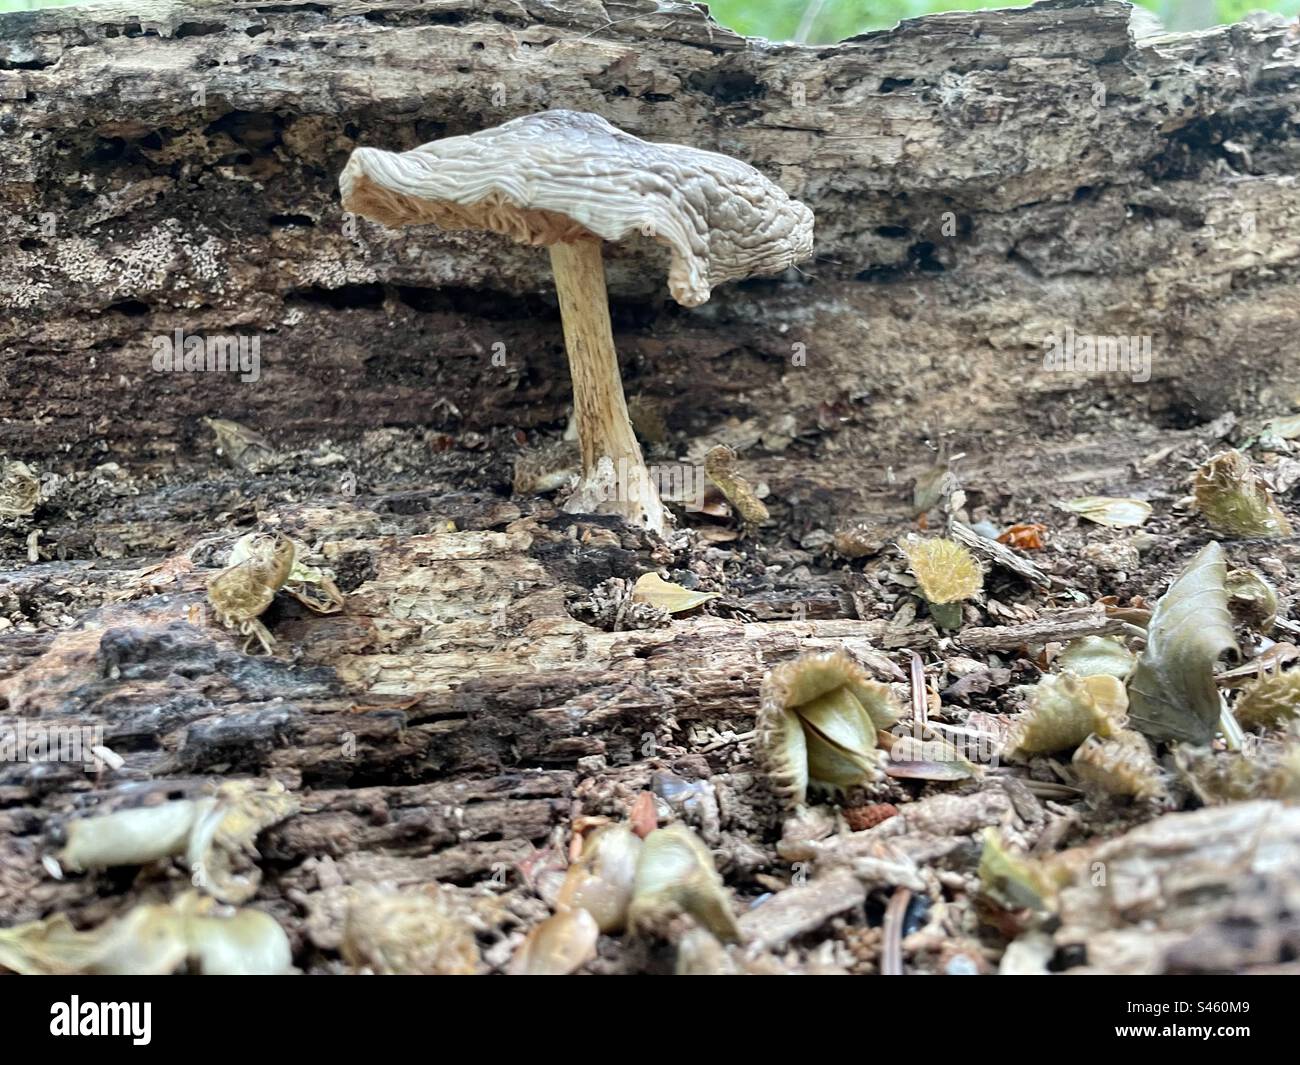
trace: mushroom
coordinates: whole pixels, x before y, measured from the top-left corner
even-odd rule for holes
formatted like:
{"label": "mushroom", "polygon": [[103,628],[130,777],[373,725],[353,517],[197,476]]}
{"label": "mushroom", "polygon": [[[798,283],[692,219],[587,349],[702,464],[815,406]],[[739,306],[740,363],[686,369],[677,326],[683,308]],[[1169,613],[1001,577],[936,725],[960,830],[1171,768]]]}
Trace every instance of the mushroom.
{"label": "mushroom", "polygon": [[812,255],[812,212],[747,164],[723,155],[678,145],[646,143],[590,113],[556,110],[521,117],[477,133],[447,138],[403,153],[358,147],[340,176],[343,209],[388,225],[436,223],[447,229],[491,230],[524,243],[549,247],[571,371],[583,475],[565,510],[619,514],[632,523],[663,533],[667,518],[655,485],[651,481],[629,419],[610,324],[601,243],[641,233],[671,248],[668,288],[677,303],[691,308],[707,301],[714,285],[751,276],[777,273]]}

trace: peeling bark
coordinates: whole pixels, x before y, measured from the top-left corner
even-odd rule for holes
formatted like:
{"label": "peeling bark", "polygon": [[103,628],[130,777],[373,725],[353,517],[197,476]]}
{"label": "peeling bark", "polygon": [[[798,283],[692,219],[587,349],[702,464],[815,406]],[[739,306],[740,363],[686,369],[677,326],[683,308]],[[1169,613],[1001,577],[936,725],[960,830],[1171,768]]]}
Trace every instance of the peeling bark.
{"label": "peeling bark", "polygon": [[[802,431],[833,407],[852,448],[879,450],[880,426],[904,404],[918,424],[958,428],[970,440],[999,429],[1009,414],[1043,426],[1025,399],[1109,394],[1138,416],[1185,426],[1233,404],[1288,398],[1298,381],[1290,354],[1296,263],[1297,41],[1279,24],[1132,40],[1125,4],[1060,0],[1025,11],[949,13],[821,48],[748,43],[686,6],[482,0],[327,2],[307,5],[140,4],[1,15],[0,189],[9,248],[0,265],[0,341],[10,354],[0,372],[0,449],[16,455],[109,453],[177,461],[202,441],[195,418],[214,411],[288,437],[343,435],[383,423],[481,430],[560,424],[569,400],[559,323],[542,253],[487,236],[344,225],[334,179],[355,144],[405,148],[552,106],[596,111],[639,136],[719,149],[752,163],[815,208],[818,259],[799,276],[720,289],[709,306],[688,314],[667,305],[662,265],[651,242],[611,250],[611,289],[629,393],[663,402],[670,427],[693,432],[728,415],[766,414],[761,397],[777,394]],[[1154,385],[1133,384],[1121,373],[1085,381],[1042,371],[1043,337],[1068,325],[1081,334],[1152,335]],[[260,336],[261,381],[152,372],[151,337],[190,334]]]}

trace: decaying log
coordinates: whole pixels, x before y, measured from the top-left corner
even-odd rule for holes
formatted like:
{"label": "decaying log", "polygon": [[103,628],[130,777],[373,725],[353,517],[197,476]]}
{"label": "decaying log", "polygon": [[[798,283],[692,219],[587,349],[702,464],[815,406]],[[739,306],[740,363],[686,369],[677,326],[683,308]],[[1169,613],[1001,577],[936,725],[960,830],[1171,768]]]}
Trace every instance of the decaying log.
{"label": "decaying log", "polygon": [[[100,742],[124,760],[120,769],[88,774],[81,764],[19,760],[0,767],[5,813],[5,874],[0,880],[0,912],[12,921],[94,900],[85,881],[52,882],[40,863],[67,818],[148,796],[196,794],[215,776],[251,776],[282,780],[304,795],[302,812],[267,834],[263,854],[286,869],[312,857],[360,854],[413,861],[406,874],[462,882],[520,862],[567,824],[575,802],[575,770],[586,759],[615,775],[628,768],[619,792],[630,796],[687,753],[694,728],[735,734],[751,727],[761,676],[770,665],[808,650],[845,647],[889,677],[893,668],[873,647],[886,628],[884,621],[751,622],[704,616],[657,629],[605,633],[574,619],[565,598],[586,592],[569,558],[603,529],[571,518],[560,533],[526,517],[489,530],[381,536],[377,516],[354,506],[286,512],[284,524],[315,540],[323,557],[369,575],[349,592],[342,614],[322,617],[280,606],[272,623],[281,657],[251,657],[206,613],[204,587],[213,567],[178,568],[166,591],[153,591],[135,569],[100,572],[101,605],[70,631],[9,637],[0,689],[0,733],[30,725],[61,732],[97,725]],[[588,567],[600,558],[628,575],[654,567],[650,552],[611,547],[607,533],[603,548],[581,548]],[[48,563],[0,581],[14,595],[32,594],[58,565]],[[335,540],[316,538],[368,529],[372,535]]]}
{"label": "decaying log", "polygon": [[[433,424],[456,433],[563,424],[569,398],[559,326],[542,253],[481,235],[389,231],[339,215],[335,176],[355,144],[403,148],[550,107],[594,110],[639,136],[718,149],[753,163],[815,209],[818,260],[788,280],[721,288],[707,307],[685,314],[667,306],[661,259],[650,241],[611,252],[611,284],[629,394],[660,404],[669,427],[695,433],[730,416],[780,418],[798,434],[839,426],[846,449],[880,457],[901,403],[914,426],[959,429],[966,449],[1020,416],[1046,430],[1052,418],[1023,413],[1027,399],[1108,393],[1134,415],[1187,425],[1231,404],[1288,399],[1300,379],[1289,355],[1297,268],[1296,109],[1299,43],[1280,22],[1135,39],[1128,6],[1111,0],[1050,0],[1028,10],[940,14],[828,47],[773,46],[737,38],[695,6],[526,0],[328,0],[310,4],[123,4],[0,15],[0,197],[7,224],[0,279],[0,452],[35,457],[103,455],[180,461],[205,439],[197,417],[217,412],[288,438],[350,435],[372,426]],[[1070,326],[1077,334],[1151,336],[1153,384],[1114,373],[1088,380],[1043,371],[1044,337]],[[153,371],[154,339],[189,334],[261,338],[260,379]],[[779,413],[759,399],[783,395]]]}

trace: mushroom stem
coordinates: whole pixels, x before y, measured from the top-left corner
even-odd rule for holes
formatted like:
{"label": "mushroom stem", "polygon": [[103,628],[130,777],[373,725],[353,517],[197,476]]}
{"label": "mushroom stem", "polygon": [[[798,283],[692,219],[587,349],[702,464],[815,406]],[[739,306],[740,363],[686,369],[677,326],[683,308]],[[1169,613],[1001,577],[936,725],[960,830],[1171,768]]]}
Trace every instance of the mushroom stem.
{"label": "mushroom stem", "polygon": [[582,481],[565,507],[570,512],[616,513],[633,523],[663,534],[667,517],[656,488],[650,479],[628,415],[610,322],[601,241],[594,239],[550,244],[550,256],[557,289],[573,386],[575,410],[582,457]]}

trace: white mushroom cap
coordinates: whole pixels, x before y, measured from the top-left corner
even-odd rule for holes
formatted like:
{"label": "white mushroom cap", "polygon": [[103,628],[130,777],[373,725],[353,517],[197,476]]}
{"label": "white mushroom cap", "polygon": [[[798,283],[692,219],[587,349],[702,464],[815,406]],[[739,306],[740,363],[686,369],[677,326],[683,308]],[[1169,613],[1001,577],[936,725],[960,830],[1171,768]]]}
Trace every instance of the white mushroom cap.
{"label": "white mushroom cap", "polygon": [[518,118],[488,130],[433,142],[401,154],[365,147],[354,151],[339,179],[344,208],[390,226],[432,222],[449,229],[485,229],[502,233],[524,243],[545,245],[596,236],[613,242],[639,232],[667,244],[672,252],[668,289],[679,304],[693,307],[708,301],[713,286],[732,280],[777,273],[812,255],[813,213],[749,165],[724,155],[673,144],[652,144],[625,133],[595,114],[555,110]]}

